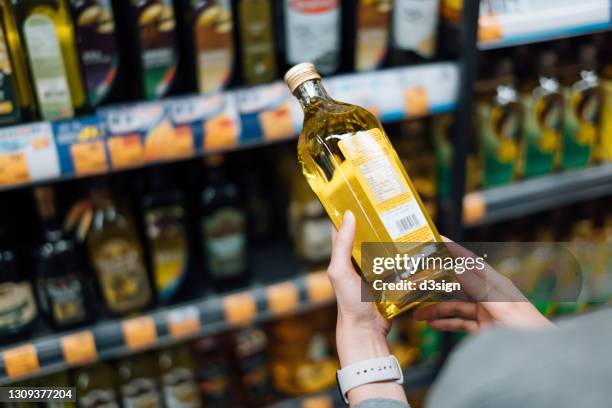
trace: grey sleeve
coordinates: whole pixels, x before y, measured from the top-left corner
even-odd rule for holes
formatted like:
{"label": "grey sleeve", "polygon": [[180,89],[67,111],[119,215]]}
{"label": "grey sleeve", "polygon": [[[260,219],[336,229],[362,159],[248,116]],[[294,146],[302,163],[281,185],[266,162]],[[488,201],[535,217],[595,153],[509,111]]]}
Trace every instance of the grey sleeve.
{"label": "grey sleeve", "polygon": [[610,379],[612,375],[612,320],[612,307],[558,323],[558,327],[535,331],[500,329],[492,329],[469,338],[452,353],[432,387],[426,402],[426,408],[479,408],[489,407],[504,408],[527,407],[597,407],[610,406]]}
{"label": "grey sleeve", "polygon": [[354,408],[410,408],[409,405],[397,400],[380,398],[374,398],[376,399],[371,399],[363,401],[354,406]]}

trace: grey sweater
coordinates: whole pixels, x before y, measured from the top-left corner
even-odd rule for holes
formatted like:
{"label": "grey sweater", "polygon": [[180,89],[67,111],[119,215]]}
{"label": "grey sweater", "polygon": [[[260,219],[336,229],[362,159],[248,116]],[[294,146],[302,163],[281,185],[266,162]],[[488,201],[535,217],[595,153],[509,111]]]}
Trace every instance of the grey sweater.
{"label": "grey sweater", "polygon": [[[426,402],[426,408],[475,408],[486,407],[505,408],[526,407],[583,408],[612,406],[611,390],[612,386],[612,307],[559,322],[558,327],[539,331],[521,331],[498,328],[485,331],[468,339],[452,353],[431,389]],[[372,399],[358,404],[355,408],[406,408],[405,404],[386,399]]]}

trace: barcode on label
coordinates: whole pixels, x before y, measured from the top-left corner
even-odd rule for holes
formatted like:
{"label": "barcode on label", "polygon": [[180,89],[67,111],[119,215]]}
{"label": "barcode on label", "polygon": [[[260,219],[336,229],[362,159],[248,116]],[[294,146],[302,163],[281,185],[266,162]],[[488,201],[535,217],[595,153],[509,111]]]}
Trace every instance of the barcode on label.
{"label": "barcode on label", "polygon": [[415,200],[412,200],[405,204],[401,205],[381,214],[380,217],[384,225],[392,240],[396,240],[396,239],[414,231],[426,225],[427,222],[420,208]]}

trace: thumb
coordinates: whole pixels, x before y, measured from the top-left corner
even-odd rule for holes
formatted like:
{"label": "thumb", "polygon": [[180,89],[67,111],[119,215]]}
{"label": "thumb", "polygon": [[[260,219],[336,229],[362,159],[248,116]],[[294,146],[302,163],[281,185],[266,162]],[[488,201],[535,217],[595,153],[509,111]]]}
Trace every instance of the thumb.
{"label": "thumb", "polygon": [[350,262],[352,252],[352,248],[355,235],[355,218],[351,211],[346,211],[344,215],[341,227],[335,236],[332,243],[332,248],[331,265],[338,267],[342,266],[351,265]]}

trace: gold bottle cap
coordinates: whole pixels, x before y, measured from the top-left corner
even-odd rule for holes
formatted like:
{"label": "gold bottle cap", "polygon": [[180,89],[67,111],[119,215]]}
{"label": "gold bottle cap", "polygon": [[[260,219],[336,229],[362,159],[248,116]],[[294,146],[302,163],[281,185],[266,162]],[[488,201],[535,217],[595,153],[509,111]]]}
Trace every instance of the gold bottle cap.
{"label": "gold bottle cap", "polygon": [[284,77],[284,80],[287,84],[292,94],[297,87],[306,81],[313,79],[321,79],[321,77],[317,71],[315,65],[309,62],[305,62],[296,65],[287,71]]}

